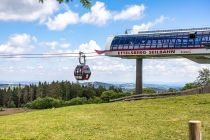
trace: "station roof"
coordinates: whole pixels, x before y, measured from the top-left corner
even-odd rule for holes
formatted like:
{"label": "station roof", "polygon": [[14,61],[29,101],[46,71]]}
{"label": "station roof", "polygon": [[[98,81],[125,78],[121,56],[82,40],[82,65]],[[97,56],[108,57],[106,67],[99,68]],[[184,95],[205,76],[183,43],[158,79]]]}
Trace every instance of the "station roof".
{"label": "station roof", "polygon": [[140,34],[159,34],[162,33],[160,34],[164,33],[162,34],[167,33],[172,33],[187,32],[199,32],[206,31],[210,31],[210,27],[205,27],[203,28],[196,28],[182,29],[176,29],[162,30],[147,31],[141,31],[137,33]]}

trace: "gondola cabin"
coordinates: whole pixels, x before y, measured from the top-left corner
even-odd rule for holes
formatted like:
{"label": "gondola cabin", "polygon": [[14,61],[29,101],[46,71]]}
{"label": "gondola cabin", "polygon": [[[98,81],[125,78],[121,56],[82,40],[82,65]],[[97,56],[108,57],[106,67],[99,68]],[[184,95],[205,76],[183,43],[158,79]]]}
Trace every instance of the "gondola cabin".
{"label": "gondola cabin", "polygon": [[88,65],[77,65],[76,69],[75,67],[74,75],[77,81],[78,80],[88,80],[90,78],[91,74],[91,73],[90,69]]}

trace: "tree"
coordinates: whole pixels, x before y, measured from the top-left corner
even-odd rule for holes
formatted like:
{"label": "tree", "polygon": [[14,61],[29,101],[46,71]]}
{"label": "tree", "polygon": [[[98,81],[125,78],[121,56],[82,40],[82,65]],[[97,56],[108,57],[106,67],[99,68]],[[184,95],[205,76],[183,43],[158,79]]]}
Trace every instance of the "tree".
{"label": "tree", "polygon": [[169,92],[177,92],[177,89],[173,88],[169,88],[168,91]]}
{"label": "tree", "polygon": [[184,90],[195,88],[199,86],[194,82],[192,83],[186,83],[182,89],[183,90]]}
{"label": "tree", "polygon": [[8,101],[7,107],[10,108],[15,108],[16,106],[14,102],[15,101],[10,101],[9,103]]}
{"label": "tree", "polygon": [[204,68],[201,70],[199,70],[199,76],[197,78],[196,83],[200,86],[204,86],[208,84],[210,80],[210,70],[208,68]]}
{"label": "tree", "polygon": [[155,89],[151,88],[144,88],[143,91],[144,94],[152,94],[156,93]]}
{"label": "tree", "polygon": [[116,92],[112,90],[107,90],[109,91],[104,91],[101,96],[101,98],[104,102],[108,102],[111,100],[109,99],[113,99],[115,97],[116,93]]}
{"label": "tree", "polygon": [[1,108],[4,104],[3,99],[4,101],[4,96],[3,91],[4,90],[0,89],[0,106]]}
{"label": "tree", "polygon": [[[90,8],[92,4],[91,3],[89,0],[80,0],[80,4],[81,2],[82,4],[85,8]],[[56,0],[60,3],[64,3],[63,2],[69,3],[67,2],[72,1],[74,0]],[[39,2],[43,3],[43,2],[47,0],[39,0]]]}

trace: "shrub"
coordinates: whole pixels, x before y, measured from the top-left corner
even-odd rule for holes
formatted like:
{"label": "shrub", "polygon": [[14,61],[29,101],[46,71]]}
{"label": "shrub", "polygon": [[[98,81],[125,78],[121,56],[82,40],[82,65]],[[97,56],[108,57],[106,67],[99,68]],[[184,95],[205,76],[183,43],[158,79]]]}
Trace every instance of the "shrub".
{"label": "shrub", "polygon": [[4,111],[3,107],[0,107],[0,111]]}
{"label": "shrub", "polygon": [[199,87],[197,83],[193,82],[194,83],[186,83],[182,89],[180,90],[186,90],[195,88]]}
{"label": "shrub", "polygon": [[15,101],[12,101],[8,103],[7,106],[9,108],[15,108],[16,106],[14,102]]}
{"label": "shrub", "polygon": [[114,94],[117,94],[112,90],[108,90],[110,91],[104,91],[101,96],[101,98],[103,101],[104,102],[109,102],[109,100],[113,98]]}
{"label": "shrub", "polygon": [[89,99],[88,102],[89,104],[93,104],[91,103],[95,104],[102,103],[103,102],[101,98],[99,97],[94,96],[94,97]]}
{"label": "shrub", "polygon": [[169,87],[168,92],[177,92],[178,90],[174,88],[170,88]]}
{"label": "shrub", "polygon": [[75,98],[74,98],[66,102],[65,105],[77,105],[84,104],[88,103],[86,98],[84,97],[77,97]]}
{"label": "shrub", "polygon": [[50,97],[47,97],[43,98],[38,98],[35,100],[26,104],[25,106],[28,108],[35,109],[44,109],[56,107],[60,107],[64,105],[64,101],[56,99]]}
{"label": "shrub", "polygon": [[109,102],[111,98],[112,99],[119,98],[121,97],[128,96],[131,94],[127,92],[115,92],[112,90],[108,90],[110,91],[104,91],[101,96],[101,98],[103,101],[104,102]]}
{"label": "shrub", "polygon": [[157,92],[152,88],[144,88],[143,91],[144,94],[153,94]]}

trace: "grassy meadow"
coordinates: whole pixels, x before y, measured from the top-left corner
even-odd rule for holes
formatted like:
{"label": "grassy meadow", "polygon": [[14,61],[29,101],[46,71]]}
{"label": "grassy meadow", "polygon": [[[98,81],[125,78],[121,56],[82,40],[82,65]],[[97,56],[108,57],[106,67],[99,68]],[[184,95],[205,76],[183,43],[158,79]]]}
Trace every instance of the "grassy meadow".
{"label": "grassy meadow", "polygon": [[116,140],[120,139],[125,140],[169,140],[184,140],[188,139],[188,121],[192,119],[197,119],[202,121],[202,134],[204,140],[210,140],[210,94],[204,94],[202,95],[198,95],[177,97],[173,97],[158,99],[138,100],[140,101],[120,102],[99,104],[95,104],[72,106],[60,108],[34,111],[32,112],[22,113],[6,116],[0,116],[0,139],[6,140],[9,139],[14,140],[14,139],[37,140],[81,140],[85,139],[102,140]]}

